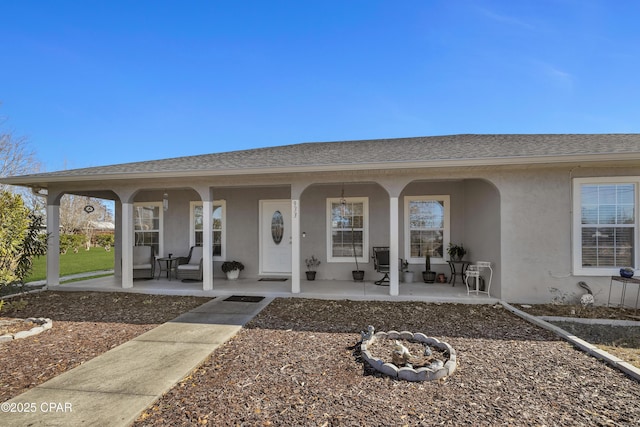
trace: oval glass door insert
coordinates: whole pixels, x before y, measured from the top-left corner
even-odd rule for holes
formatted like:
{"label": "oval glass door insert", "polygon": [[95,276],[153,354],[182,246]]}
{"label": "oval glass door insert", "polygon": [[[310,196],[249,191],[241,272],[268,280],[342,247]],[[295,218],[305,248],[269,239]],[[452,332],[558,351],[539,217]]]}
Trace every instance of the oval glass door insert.
{"label": "oval glass door insert", "polygon": [[282,240],[284,233],[284,219],[282,213],[279,211],[275,211],[272,217],[271,226],[271,231],[273,240],[276,245],[280,244]]}

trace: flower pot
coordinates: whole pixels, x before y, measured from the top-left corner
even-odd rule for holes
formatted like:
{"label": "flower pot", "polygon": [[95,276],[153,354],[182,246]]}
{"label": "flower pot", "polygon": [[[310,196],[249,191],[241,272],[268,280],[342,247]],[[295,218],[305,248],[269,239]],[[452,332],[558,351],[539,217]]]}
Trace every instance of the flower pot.
{"label": "flower pot", "polygon": [[414,272],[410,271],[407,271],[403,272],[403,282],[406,283],[412,283],[414,279]]}
{"label": "flower pot", "polygon": [[423,276],[423,281],[426,283],[434,283],[436,278],[436,273],[433,271],[424,271],[422,272]]}
{"label": "flower pot", "polygon": [[437,282],[440,283],[445,283],[447,282],[447,278],[446,278],[445,274],[441,273],[437,275]]}
{"label": "flower pot", "polygon": [[241,270],[235,269],[237,270],[232,270],[228,272],[226,272],[227,279],[230,280],[234,280],[238,279],[240,271]]}
{"label": "flower pot", "polygon": [[362,282],[364,279],[364,271],[360,270],[354,270],[356,271],[352,271],[353,280],[357,282]]}
{"label": "flower pot", "polygon": [[306,274],[307,280],[311,281],[315,280],[316,276],[316,271],[307,271]]}

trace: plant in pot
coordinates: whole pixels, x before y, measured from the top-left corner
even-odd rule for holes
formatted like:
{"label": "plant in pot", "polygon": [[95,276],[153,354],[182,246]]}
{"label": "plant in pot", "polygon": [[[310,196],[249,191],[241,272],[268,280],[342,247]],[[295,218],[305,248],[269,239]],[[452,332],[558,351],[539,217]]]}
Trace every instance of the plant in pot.
{"label": "plant in pot", "polygon": [[408,260],[402,259],[401,262],[402,266],[403,280],[404,283],[412,283],[414,279],[414,272],[409,270],[409,264]]}
{"label": "plant in pot", "polygon": [[353,280],[357,282],[362,282],[364,279],[364,271],[359,269],[358,258],[356,250],[355,237],[354,222],[352,217],[349,221],[351,225],[351,235],[352,249],[355,262],[356,266],[356,270],[352,271]]}
{"label": "plant in pot", "polygon": [[426,283],[434,283],[436,278],[436,272],[431,270],[430,255],[427,253],[425,257],[425,271],[423,271],[423,281]]}
{"label": "plant in pot", "polygon": [[307,279],[308,280],[315,280],[317,267],[319,266],[321,262],[313,255],[311,257],[306,259],[305,261],[307,269],[306,273]]}
{"label": "plant in pot", "polygon": [[465,256],[467,252],[463,246],[464,245],[453,244],[455,243],[449,243],[449,245],[447,251],[452,261],[460,261]]}
{"label": "plant in pot", "polygon": [[222,270],[226,275],[228,280],[234,280],[238,278],[240,271],[244,270],[244,266],[241,262],[235,261],[226,261],[221,265]]}
{"label": "plant in pot", "polygon": [[352,271],[353,280],[359,282],[363,281],[364,279],[364,271],[359,269],[358,259],[355,246],[355,242],[352,242],[353,248],[354,259],[356,264],[356,270]]}

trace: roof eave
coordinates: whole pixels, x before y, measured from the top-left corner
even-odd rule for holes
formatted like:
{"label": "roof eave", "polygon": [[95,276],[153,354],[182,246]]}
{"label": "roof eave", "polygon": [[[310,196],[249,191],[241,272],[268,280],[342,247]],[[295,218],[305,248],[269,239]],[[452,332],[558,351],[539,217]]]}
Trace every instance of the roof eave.
{"label": "roof eave", "polygon": [[45,175],[0,178],[0,182],[10,185],[25,186],[43,186],[43,184],[68,182],[73,181],[111,181],[137,179],[157,179],[248,175],[305,173],[316,172],[359,171],[375,169],[396,169],[444,168],[465,167],[508,166],[571,163],[620,161],[640,161],[640,153],[611,153],[609,154],[592,154],[565,156],[507,157],[495,158],[457,159],[416,161],[391,161],[367,163],[340,163],[278,167],[234,168],[199,170],[187,170],[144,172],[110,173],[94,174],[49,176]]}

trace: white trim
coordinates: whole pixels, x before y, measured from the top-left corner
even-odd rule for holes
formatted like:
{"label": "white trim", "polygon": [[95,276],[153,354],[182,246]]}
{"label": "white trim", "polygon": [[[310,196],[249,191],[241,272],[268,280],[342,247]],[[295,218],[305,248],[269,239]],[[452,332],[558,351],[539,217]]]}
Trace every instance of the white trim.
{"label": "white trim", "polygon": [[158,253],[154,255],[159,257],[164,256],[164,215],[163,204],[162,200],[157,202],[137,202],[133,203],[132,217],[131,217],[133,233],[132,237],[134,246],[136,241],[135,236],[136,231],[135,226],[135,211],[136,207],[157,207],[159,210],[158,248]]}
{"label": "white trim", "polygon": [[[361,257],[358,257],[358,263],[369,264],[369,210],[368,197],[346,197],[345,200],[350,203],[363,203],[363,252]],[[332,203],[340,201],[340,198],[326,198],[326,228],[327,262],[340,263],[353,263],[355,259],[351,256],[345,257],[334,257],[332,251],[332,233],[333,229],[331,221],[331,211]]]}
{"label": "white trim", "polygon": [[[226,260],[226,230],[227,226],[226,213],[226,200],[213,200],[213,208],[214,212],[217,207],[222,207],[222,213],[221,246],[221,256],[213,256],[213,261],[222,261]],[[189,241],[190,247],[195,245],[195,207],[204,205],[202,201],[190,201],[190,213],[189,236]]]}
{"label": "white trim", "polygon": [[409,210],[409,204],[413,201],[435,201],[442,202],[444,207],[444,219],[443,242],[443,258],[431,258],[430,262],[437,264],[445,264],[447,259],[447,253],[446,251],[450,241],[450,218],[451,214],[450,209],[450,195],[418,195],[414,196],[404,196],[404,253],[407,258],[406,258],[410,264],[425,264],[425,257],[411,257],[411,248]]}
{"label": "white trim", "polygon": [[634,237],[634,265],[630,267],[636,268],[638,264],[640,228],[639,220],[640,216],[639,208],[640,206],[639,194],[640,182],[640,176],[621,176],[619,177],[601,177],[573,178],[572,189],[573,198],[572,205],[572,252],[573,274],[584,276],[604,276],[619,275],[619,267],[611,268],[586,268],[582,266],[582,211],[581,188],[582,184],[635,184],[635,222],[634,226],[635,230]]}

